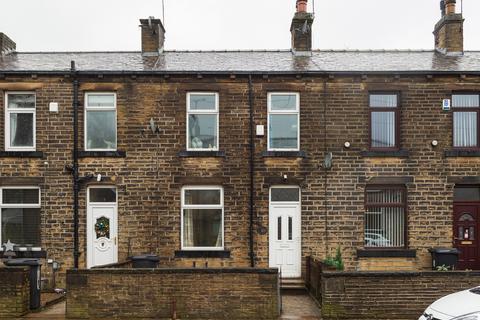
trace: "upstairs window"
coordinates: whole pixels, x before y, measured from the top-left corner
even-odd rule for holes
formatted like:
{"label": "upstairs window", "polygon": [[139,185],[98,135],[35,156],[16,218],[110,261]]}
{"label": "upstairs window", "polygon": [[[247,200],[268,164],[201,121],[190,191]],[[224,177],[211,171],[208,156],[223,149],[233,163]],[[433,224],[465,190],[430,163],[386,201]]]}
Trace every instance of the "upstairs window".
{"label": "upstairs window", "polygon": [[85,149],[88,151],[115,151],[117,148],[117,126],[116,103],[116,93],[87,93],[85,97]]}
{"label": "upstairs window", "polygon": [[30,245],[36,247],[40,247],[40,189],[37,187],[2,187],[0,191],[0,243],[5,243],[9,241],[17,245],[22,246]]}
{"label": "upstairs window", "polygon": [[224,246],[223,231],[223,188],[219,187],[203,187],[184,187],[182,191],[182,250],[222,250]]}
{"label": "upstairs window", "polygon": [[29,92],[13,92],[9,93],[6,93],[5,98],[6,106],[5,110],[6,114],[5,125],[5,149],[8,151],[34,151],[36,143],[35,131],[36,115],[36,98],[35,93]]}
{"label": "upstairs window", "polygon": [[300,101],[299,93],[268,93],[268,151],[298,151],[300,147],[299,143],[300,129],[299,111]]}
{"label": "upstairs window", "polygon": [[406,232],[406,191],[404,187],[398,187],[394,186],[382,187],[373,186],[366,189],[365,232],[364,239],[366,248],[385,247],[394,247],[399,248],[407,246],[405,238]]}
{"label": "upstairs window", "polygon": [[399,98],[398,94],[388,93],[374,93],[369,95],[370,119],[370,149],[375,150],[387,150],[398,149],[399,145]]}
{"label": "upstairs window", "polygon": [[454,94],[452,97],[453,119],[453,146],[459,148],[478,148],[479,146],[478,120],[479,116],[480,100],[480,94]]}
{"label": "upstairs window", "polygon": [[218,130],[219,132],[219,98],[218,93],[200,92],[192,92],[187,94],[187,150],[198,151],[218,151],[219,139]]}

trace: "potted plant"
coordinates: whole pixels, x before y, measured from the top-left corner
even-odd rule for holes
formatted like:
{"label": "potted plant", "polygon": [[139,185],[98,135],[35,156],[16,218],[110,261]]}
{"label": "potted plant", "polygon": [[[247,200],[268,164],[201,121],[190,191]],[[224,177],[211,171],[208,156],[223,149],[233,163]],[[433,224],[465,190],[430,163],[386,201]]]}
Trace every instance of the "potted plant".
{"label": "potted plant", "polygon": [[338,247],[336,251],[336,253],[335,257],[333,257],[329,255],[322,261],[322,271],[343,271],[344,269],[344,263],[343,261],[340,247]]}

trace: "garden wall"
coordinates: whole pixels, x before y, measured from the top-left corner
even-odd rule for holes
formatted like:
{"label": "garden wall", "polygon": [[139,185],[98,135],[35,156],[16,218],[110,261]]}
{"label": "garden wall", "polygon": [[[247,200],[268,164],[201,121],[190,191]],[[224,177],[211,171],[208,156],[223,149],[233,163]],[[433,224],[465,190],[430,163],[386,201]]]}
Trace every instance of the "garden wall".
{"label": "garden wall", "polygon": [[99,319],[121,318],[126,319],[144,318],[163,319],[276,319],[279,315],[279,290],[278,271],[274,269],[216,269],[212,268],[198,269],[161,269],[106,269],[72,270],[67,271],[67,318],[80,319],[94,318]]}
{"label": "garden wall", "polygon": [[29,312],[29,282],[28,277],[29,271],[28,267],[6,267],[4,268],[0,268],[0,318],[13,319],[11,318],[19,317]]}

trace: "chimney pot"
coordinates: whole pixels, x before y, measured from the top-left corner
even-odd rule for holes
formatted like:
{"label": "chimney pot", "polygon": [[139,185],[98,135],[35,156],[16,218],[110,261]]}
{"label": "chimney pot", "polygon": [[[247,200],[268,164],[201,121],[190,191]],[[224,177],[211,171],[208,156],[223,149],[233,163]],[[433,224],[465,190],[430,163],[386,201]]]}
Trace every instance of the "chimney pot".
{"label": "chimney pot", "polygon": [[445,2],[445,9],[446,15],[455,14],[456,4],[456,0],[444,0]]}
{"label": "chimney pot", "polygon": [[305,13],[307,12],[307,8],[308,0],[297,0],[296,6],[297,12],[301,12]]}

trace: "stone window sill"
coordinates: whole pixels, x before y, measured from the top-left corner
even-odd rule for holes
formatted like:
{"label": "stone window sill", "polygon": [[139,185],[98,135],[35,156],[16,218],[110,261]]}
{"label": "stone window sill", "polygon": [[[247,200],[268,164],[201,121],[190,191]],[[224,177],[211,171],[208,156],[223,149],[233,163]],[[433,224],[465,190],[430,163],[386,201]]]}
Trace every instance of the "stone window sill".
{"label": "stone window sill", "polygon": [[361,154],[362,157],[391,157],[404,158],[408,158],[410,154],[411,153],[407,150],[402,150],[382,151],[375,151],[371,150],[373,151],[362,151]]}
{"label": "stone window sill", "polygon": [[[47,256],[47,252],[43,250],[41,251],[14,251],[15,255],[15,257],[12,257],[13,259],[18,258],[46,258]],[[5,258],[5,254],[4,251],[0,251],[0,258]]]}
{"label": "stone window sill", "polygon": [[445,153],[445,157],[480,157],[480,150],[446,150]]}
{"label": "stone window sill", "polygon": [[205,251],[201,250],[197,251],[181,250],[177,250],[179,251],[175,251],[175,257],[178,258],[230,258],[230,251],[228,250],[224,250],[214,251],[216,250],[209,251]]}
{"label": "stone window sill", "polygon": [[218,158],[222,158],[226,157],[225,151],[190,151],[184,150],[180,152],[179,151],[178,156],[184,158],[189,158],[202,157],[204,158],[209,157]]}
{"label": "stone window sill", "polygon": [[272,157],[272,158],[276,157],[289,158],[306,158],[306,155],[304,151],[263,151],[261,155],[263,158],[267,158]]}
{"label": "stone window sill", "polygon": [[92,158],[97,157],[116,158],[125,158],[126,156],[126,152],[124,151],[79,151],[78,154],[79,158]]}
{"label": "stone window sill", "polygon": [[43,152],[39,151],[0,151],[0,158],[43,158],[44,156]]}
{"label": "stone window sill", "polygon": [[410,249],[357,249],[357,258],[416,258],[416,250]]}

